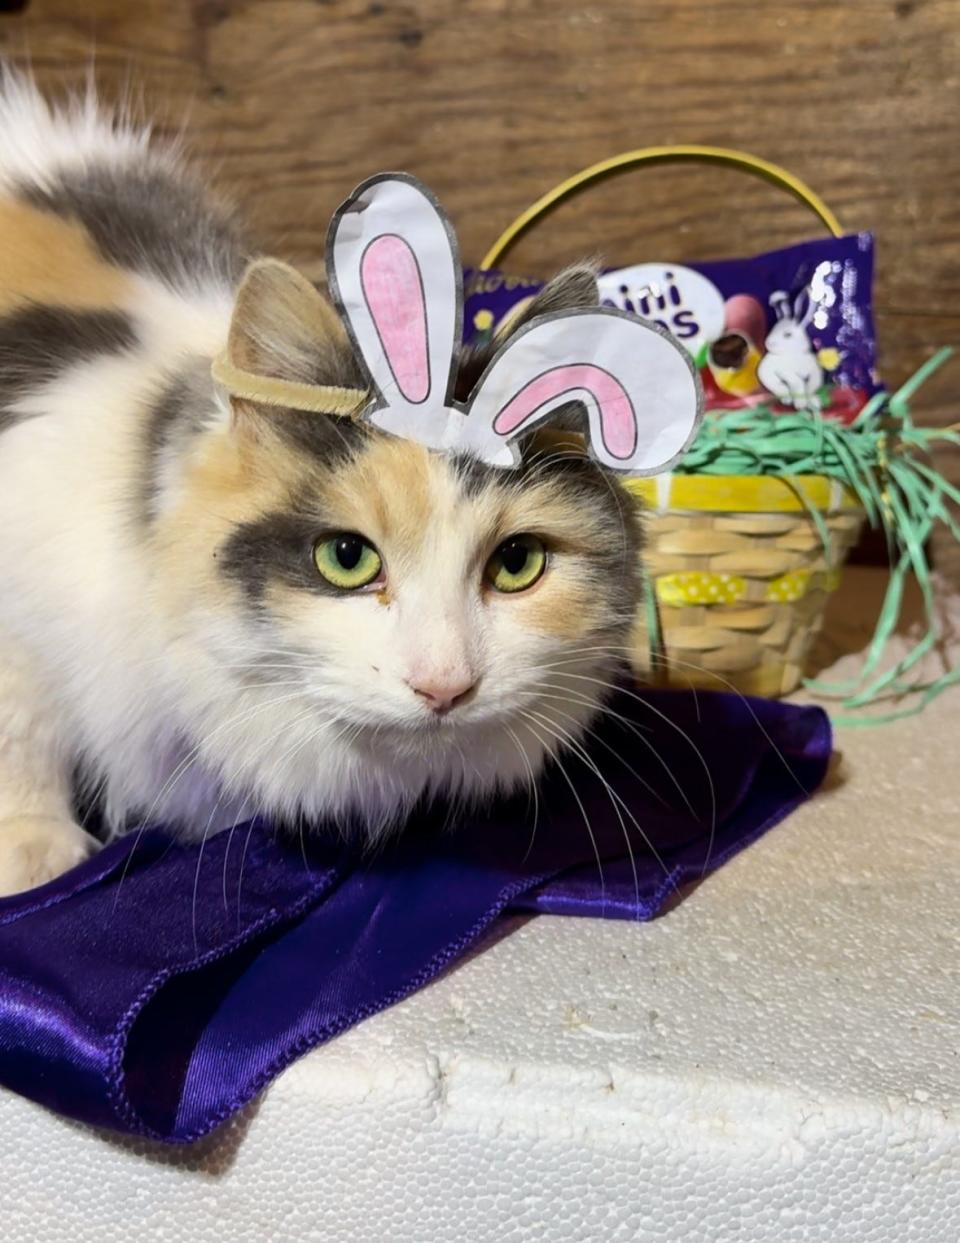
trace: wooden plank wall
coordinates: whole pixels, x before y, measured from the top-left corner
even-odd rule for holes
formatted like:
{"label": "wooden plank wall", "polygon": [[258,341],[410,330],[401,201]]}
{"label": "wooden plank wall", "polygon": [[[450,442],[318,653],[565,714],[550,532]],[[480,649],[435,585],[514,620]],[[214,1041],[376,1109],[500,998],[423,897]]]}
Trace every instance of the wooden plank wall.
{"label": "wooden plank wall", "polygon": [[[466,260],[476,260],[514,214],[571,171],[620,150],[651,143],[700,142],[738,146],[784,164],[819,189],[850,229],[873,228],[879,238],[878,323],[888,381],[901,381],[936,345],[960,341],[960,0],[338,0],[0,0],[0,35],[0,53],[32,65],[44,86],[77,85],[95,58],[95,77],[106,98],[128,92],[167,129],[185,129],[190,145],[250,212],[266,248],[316,270],[329,213],[358,179],[386,167],[407,168],[431,183],[455,218]],[[817,222],[770,187],[722,170],[664,169],[626,175],[571,203],[519,246],[512,261],[518,270],[541,273],[587,253],[626,263],[646,256],[692,258],[748,253],[811,235]],[[925,420],[960,420],[960,360],[928,386],[918,404]],[[960,454],[949,470],[960,479]]]}

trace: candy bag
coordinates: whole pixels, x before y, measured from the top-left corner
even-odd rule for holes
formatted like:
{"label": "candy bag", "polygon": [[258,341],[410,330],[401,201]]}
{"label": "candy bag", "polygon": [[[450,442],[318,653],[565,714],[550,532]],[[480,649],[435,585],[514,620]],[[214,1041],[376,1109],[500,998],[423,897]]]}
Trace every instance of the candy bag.
{"label": "candy bag", "polygon": [[[662,325],[688,349],[701,373],[708,411],[766,406],[780,411],[803,410],[851,423],[870,397],[880,390],[872,309],[874,240],[870,233],[842,235],[827,209],[809,201],[812,194],[803,187],[803,199],[819,213],[835,234],[742,259],[681,263],[672,257],[638,255],[637,264],[603,271],[599,279],[601,301]],[[467,273],[464,330],[468,341],[492,335],[542,288],[543,282],[482,267]],[[752,169],[784,186],[785,173],[752,157],[736,156],[752,162]],[[577,188],[572,183],[557,190],[549,206]],[[509,232],[493,250],[502,254],[516,235]],[[528,223],[543,214],[543,200],[527,213]],[[589,238],[585,250],[602,243],[602,239]],[[796,184],[785,187],[798,194]]]}

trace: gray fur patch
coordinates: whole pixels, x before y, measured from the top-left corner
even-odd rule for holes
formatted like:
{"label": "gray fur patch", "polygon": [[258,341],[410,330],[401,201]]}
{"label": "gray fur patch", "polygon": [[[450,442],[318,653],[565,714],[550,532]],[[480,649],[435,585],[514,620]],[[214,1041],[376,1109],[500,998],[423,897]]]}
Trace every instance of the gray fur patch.
{"label": "gray fur patch", "polygon": [[327,466],[341,465],[357,456],[376,434],[365,423],[348,418],[289,410],[276,413],[270,409],[264,416],[278,435],[295,449],[308,455],[320,464]]}
{"label": "gray fur patch", "polygon": [[147,524],[155,519],[164,484],[164,469],[185,451],[191,440],[208,425],[215,414],[209,359],[197,357],[158,391],[147,412],[144,427],[144,459],[136,505],[138,517]]}
{"label": "gray fur patch", "polygon": [[269,582],[280,582],[290,587],[325,595],[343,596],[343,591],[327,582],[317,570],[314,561],[314,545],[326,525],[320,513],[311,513],[306,506],[294,505],[290,510],[270,513],[237,527],[217,555],[222,572],[241,589],[250,604],[256,607],[261,606]]}
{"label": "gray fur patch", "polygon": [[8,408],[19,399],[74,365],[102,355],[120,353],[136,346],[137,337],[130,319],[122,313],[111,311],[75,311],[60,307],[29,306],[0,320],[0,433],[21,418]]}
{"label": "gray fur patch", "polygon": [[28,185],[20,190],[20,197],[35,206],[79,223],[87,231],[103,258],[118,267],[154,275],[176,288],[191,287],[211,278],[233,287],[240,279],[249,255],[238,227],[229,213],[211,202],[198,182],[187,172],[144,162],[114,166],[104,164],[62,171],[51,190]]}

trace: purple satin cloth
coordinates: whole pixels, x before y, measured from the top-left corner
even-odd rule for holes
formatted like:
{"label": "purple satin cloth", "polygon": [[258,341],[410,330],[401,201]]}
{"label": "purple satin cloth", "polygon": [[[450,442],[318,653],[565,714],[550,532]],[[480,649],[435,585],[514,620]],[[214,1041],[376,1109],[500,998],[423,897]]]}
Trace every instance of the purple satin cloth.
{"label": "purple satin cloth", "polygon": [[241,826],[198,845],[178,845],[156,830],[122,839],[70,874],[32,893],[0,901],[0,1083],[61,1113],[92,1124],[180,1143],[203,1136],[246,1103],[293,1059],[426,984],[473,945],[505,910],[640,920],[652,918],[682,885],[716,868],[801,803],[821,783],[831,752],[830,724],[822,711],[711,693],[624,691],[596,731],[583,758],[570,753],[542,779],[537,817],[526,795],[461,817],[453,828],[443,808],[424,809],[392,845],[371,856],[320,832],[303,841],[280,838],[261,822]]}

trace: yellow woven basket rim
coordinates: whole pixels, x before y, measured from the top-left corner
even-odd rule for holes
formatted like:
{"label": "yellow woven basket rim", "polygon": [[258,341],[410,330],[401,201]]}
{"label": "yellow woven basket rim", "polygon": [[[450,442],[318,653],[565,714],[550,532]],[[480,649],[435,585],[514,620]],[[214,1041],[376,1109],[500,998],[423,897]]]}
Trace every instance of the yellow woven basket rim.
{"label": "yellow woven basket rim", "polygon": [[825,512],[850,511],[862,512],[862,506],[852,490],[831,477],[816,475],[801,475],[784,478],[774,476],[694,475],[673,475],[626,480],[626,487],[655,510],[722,512],[805,512],[804,497],[809,505]]}

